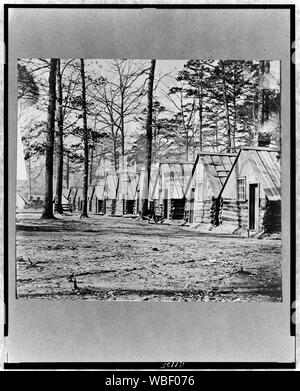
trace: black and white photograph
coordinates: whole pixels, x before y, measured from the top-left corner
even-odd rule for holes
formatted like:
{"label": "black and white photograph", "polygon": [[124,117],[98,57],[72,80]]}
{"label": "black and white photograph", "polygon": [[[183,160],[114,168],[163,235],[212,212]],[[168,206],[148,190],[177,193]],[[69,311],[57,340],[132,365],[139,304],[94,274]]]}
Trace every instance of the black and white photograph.
{"label": "black and white photograph", "polygon": [[[4,367],[8,369],[192,370],[205,369],[289,369],[295,367],[295,281],[296,211],[295,49],[295,7],[289,4],[232,4],[218,5],[199,0],[199,4],[138,4],[125,5],[92,1],[76,3],[13,4],[5,6],[4,129],[4,336]],[[100,386],[121,385],[122,376],[111,373]],[[167,374],[157,382],[171,380]],[[202,384],[194,377],[194,388]],[[145,385],[141,377],[137,387]]]}
{"label": "black and white photograph", "polygon": [[230,301],[281,302],[281,189],[280,60],[217,60],[61,59],[28,58],[18,60],[18,123],[16,228],[17,298],[35,298],[83,300],[198,301]]}

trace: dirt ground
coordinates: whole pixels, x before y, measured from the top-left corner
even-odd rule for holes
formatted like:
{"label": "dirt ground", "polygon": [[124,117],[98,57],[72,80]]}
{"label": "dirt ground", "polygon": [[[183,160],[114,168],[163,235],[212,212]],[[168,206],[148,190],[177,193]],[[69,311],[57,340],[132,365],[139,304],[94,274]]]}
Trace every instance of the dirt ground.
{"label": "dirt ground", "polygon": [[64,216],[54,220],[41,220],[40,214],[19,213],[17,219],[17,298],[36,298],[59,299],[172,301],[281,301],[281,241],[238,237],[231,235],[207,233],[200,232],[187,227],[161,224],[153,224],[131,218],[97,216],[91,215],[89,219],[79,220],[79,215]]}

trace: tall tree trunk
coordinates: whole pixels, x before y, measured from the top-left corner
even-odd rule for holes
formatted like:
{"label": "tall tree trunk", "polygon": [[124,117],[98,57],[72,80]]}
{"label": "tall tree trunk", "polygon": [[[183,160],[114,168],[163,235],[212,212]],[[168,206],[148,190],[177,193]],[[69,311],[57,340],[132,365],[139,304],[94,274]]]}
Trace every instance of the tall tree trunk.
{"label": "tall tree trunk", "polygon": [[156,160],[157,143],[157,124],[156,126],[157,120],[157,113],[155,113],[155,117],[154,122],[155,123],[153,127],[153,133],[154,131],[153,138],[153,161],[155,164]]}
{"label": "tall tree trunk", "polygon": [[89,183],[90,187],[92,185],[93,181],[93,174],[94,166],[93,168],[94,162],[93,164],[94,158],[94,144],[93,147],[91,150],[90,168]]}
{"label": "tall tree trunk", "polygon": [[231,152],[231,129],[229,113],[229,106],[227,96],[227,86],[226,82],[225,71],[224,62],[222,61],[220,61],[222,72],[223,93],[223,98],[226,116],[227,126],[227,152]]}
{"label": "tall tree trunk", "polygon": [[120,123],[121,141],[121,169],[124,169],[125,149],[125,139],[124,120],[124,97],[122,92],[121,96],[121,100],[120,115]]}
{"label": "tall tree trunk", "polygon": [[66,188],[69,189],[69,185],[70,169],[70,153],[68,150],[67,154],[67,158],[66,173]]}
{"label": "tall tree trunk", "polygon": [[118,165],[118,161],[117,146],[117,142],[116,137],[113,137],[113,147],[114,163],[114,167],[116,172],[117,172],[119,167]]}
{"label": "tall tree trunk", "polygon": [[152,121],[153,99],[153,89],[154,79],[156,60],[152,59],[151,62],[149,78],[148,87],[148,94],[147,92],[148,97],[147,108],[146,131],[146,138],[147,136],[146,145],[146,157],[145,172],[143,193],[142,202],[142,217],[146,215],[148,211],[149,187],[151,175],[151,167],[152,145]]}
{"label": "tall tree trunk", "polygon": [[199,91],[198,92],[199,111],[199,149],[201,153],[203,149],[203,142],[202,125],[203,121],[202,102],[202,83],[201,81],[201,86]]}
{"label": "tall tree trunk", "polygon": [[57,59],[51,59],[50,62],[49,85],[49,92],[48,115],[47,125],[46,144],[45,169],[45,199],[43,212],[41,218],[44,219],[54,219],[53,208],[53,158],[54,148],[55,126],[55,118],[56,96],[56,75]]}
{"label": "tall tree trunk", "polygon": [[86,95],[85,78],[85,74],[84,59],[80,59],[81,67],[82,92],[82,105],[83,127],[83,131],[84,153],[84,163],[83,186],[83,205],[81,214],[80,218],[88,218],[87,210],[88,196],[88,185],[89,163],[89,158],[88,135],[87,121],[86,106]]}
{"label": "tall tree trunk", "polygon": [[56,75],[57,85],[57,116],[58,132],[57,147],[58,151],[57,167],[56,190],[56,208],[57,212],[61,214],[63,213],[62,202],[63,178],[63,122],[62,99],[62,86],[60,68],[60,61],[58,58],[57,63]]}
{"label": "tall tree trunk", "polygon": [[186,161],[189,161],[189,139],[188,130],[186,130],[185,134],[186,138],[185,147],[185,157]]}

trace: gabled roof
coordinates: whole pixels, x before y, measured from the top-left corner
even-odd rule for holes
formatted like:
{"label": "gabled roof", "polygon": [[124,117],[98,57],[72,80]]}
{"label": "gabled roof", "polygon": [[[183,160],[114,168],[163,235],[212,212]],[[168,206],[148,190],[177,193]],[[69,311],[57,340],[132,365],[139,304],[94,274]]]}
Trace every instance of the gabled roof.
{"label": "gabled roof", "polygon": [[207,179],[209,183],[213,193],[217,196],[223,187],[237,155],[236,153],[226,153],[206,152],[202,152],[197,155],[188,184],[185,193],[187,193],[191,185],[194,174],[195,173],[197,164],[203,164],[207,175]]}
{"label": "gabled roof", "polygon": [[24,195],[19,192],[17,192],[17,197],[21,197],[19,198],[23,199],[21,200],[25,202],[25,204],[28,204],[28,201]]}
{"label": "gabled roof", "polygon": [[108,199],[116,199],[118,187],[119,179],[116,173],[117,172],[112,171],[111,172],[107,172],[105,177],[104,194]]}
{"label": "gabled roof", "polygon": [[122,190],[125,191],[125,192],[127,199],[131,199],[131,200],[135,199],[137,190],[139,184],[140,174],[133,172],[129,172],[127,171],[123,176],[123,181],[122,186],[126,188]]}
{"label": "gabled roof", "polygon": [[70,197],[71,189],[72,188],[63,188],[62,193],[64,197],[68,199]]}
{"label": "gabled roof", "polygon": [[93,196],[94,191],[95,187],[96,186],[88,186],[88,191],[87,195],[90,200]]}
{"label": "gabled roof", "polygon": [[70,190],[69,196],[72,200],[76,198],[77,193],[78,189],[75,187],[71,187]]}
{"label": "gabled roof", "polygon": [[82,198],[83,190],[82,188],[77,188],[76,197],[77,198]]}
{"label": "gabled roof", "polygon": [[[163,184],[167,182],[173,186],[172,191],[172,198],[176,199],[180,199],[184,197],[187,184],[192,171],[193,165],[195,163],[183,161],[183,162],[162,161],[159,165],[156,175],[155,180],[151,189],[150,195],[152,199],[158,198],[158,194],[159,178],[161,177]],[[170,172],[173,172],[173,178],[170,177]]]}
{"label": "gabled roof", "polygon": [[95,185],[95,188],[93,196],[94,196],[101,200],[102,199],[104,198],[104,183],[100,183],[100,184]]}
{"label": "gabled roof", "polygon": [[[149,195],[153,194],[152,193],[152,190],[155,182],[158,169],[158,163],[152,163],[151,166],[151,173],[149,187]],[[139,176],[139,182],[137,186],[137,191],[139,188],[141,197],[143,197],[144,186],[145,176],[145,167],[143,167],[140,169]]]}
{"label": "gabled roof", "polygon": [[[271,200],[277,201],[281,199],[281,170],[279,156],[280,151],[275,149],[268,148],[250,147],[242,147],[239,152],[236,158],[228,177],[229,178],[232,173],[235,166],[239,162],[242,157],[245,157],[249,163],[250,163],[260,179],[261,184],[267,197]],[[226,181],[221,190],[219,196],[220,197],[226,185],[227,181]]]}

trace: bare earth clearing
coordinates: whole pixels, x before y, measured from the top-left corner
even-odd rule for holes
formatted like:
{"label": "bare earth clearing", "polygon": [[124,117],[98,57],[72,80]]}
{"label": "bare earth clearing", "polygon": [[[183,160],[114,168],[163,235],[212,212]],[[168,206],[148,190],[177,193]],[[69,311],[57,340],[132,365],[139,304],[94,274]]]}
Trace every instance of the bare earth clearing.
{"label": "bare earth clearing", "polygon": [[[197,232],[186,227],[160,224],[156,225],[134,219],[102,216],[92,216],[88,219],[80,220],[78,215],[64,216],[52,221],[40,220],[40,214],[20,214],[17,218],[17,298],[119,300],[178,301],[281,301],[281,241],[238,237],[227,235]],[[70,279],[72,273],[76,279],[77,288]]]}

